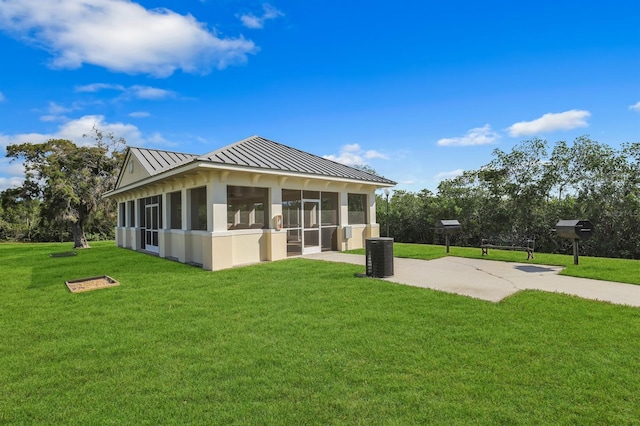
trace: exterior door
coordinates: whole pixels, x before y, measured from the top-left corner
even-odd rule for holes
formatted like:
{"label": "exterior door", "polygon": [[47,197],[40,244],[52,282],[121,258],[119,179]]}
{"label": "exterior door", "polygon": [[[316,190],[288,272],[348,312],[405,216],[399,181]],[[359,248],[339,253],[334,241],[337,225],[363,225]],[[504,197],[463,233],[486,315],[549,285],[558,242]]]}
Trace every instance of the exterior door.
{"label": "exterior door", "polygon": [[317,253],[321,251],[321,244],[320,237],[321,239],[320,226],[320,204],[319,200],[303,200],[303,215],[302,250],[303,254]]}
{"label": "exterior door", "polygon": [[159,220],[158,216],[159,212],[159,208],[158,204],[145,205],[145,225],[146,227],[145,232],[145,236],[146,250],[151,252],[158,253],[159,250],[158,245],[158,238]]}

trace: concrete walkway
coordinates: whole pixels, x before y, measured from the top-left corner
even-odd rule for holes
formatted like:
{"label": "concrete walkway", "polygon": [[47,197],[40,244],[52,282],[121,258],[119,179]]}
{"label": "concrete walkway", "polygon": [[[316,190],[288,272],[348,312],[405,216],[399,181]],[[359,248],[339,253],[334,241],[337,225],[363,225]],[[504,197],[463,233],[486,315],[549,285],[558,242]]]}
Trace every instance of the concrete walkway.
{"label": "concrete walkway", "polygon": [[[640,285],[625,284],[614,282],[564,276],[557,275],[563,267],[464,258],[450,256],[428,261],[415,259],[394,258],[394,276],[382,279],[391,282],[453,293],[493,302],[497,302],[521,290],[538,290],[568,294],[584,298],[624,305],[640,307]],[[306,256],[304,258],[361,265],[366,273],[365,256],[335,252],[325,252]]]}

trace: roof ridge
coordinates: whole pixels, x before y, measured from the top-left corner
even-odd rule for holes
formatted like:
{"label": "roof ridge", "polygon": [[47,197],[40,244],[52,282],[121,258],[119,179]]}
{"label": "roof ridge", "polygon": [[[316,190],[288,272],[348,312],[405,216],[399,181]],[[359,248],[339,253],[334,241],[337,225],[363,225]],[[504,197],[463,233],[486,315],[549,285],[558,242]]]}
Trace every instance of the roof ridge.
{"label": "roof ridge", "polygon": [[198,156],[198,160],[203,159],[213,156],[214,156],[223,151],[231,148],[235,146],[248,141],[256,137],[265,139],[257,135],[254,135],[243,139],[224,146]]}
{"label": "roof ridge", "polygon": [[173,154],[185,155],[190,156],[198,156],[198,154],[186,153],[185,152],[173,151],[151,148],[141,147],[131,146],[126,147],[129,149],[144,150],[162,152]]}
{"label": "roof ridge", "polygon": [[334,160],[293,147],[284,144],[258,135],[253,135],[243,139],[198,157],[200,159],[209,157],[220,153],[235,146],[237,146],[254,139],[258,138],[262,140],[294,151],[305,156],[312,156],[321,160],[332,163],[339,167],[346,167],[376,178],[381,178],[381,176],[338,162]]}

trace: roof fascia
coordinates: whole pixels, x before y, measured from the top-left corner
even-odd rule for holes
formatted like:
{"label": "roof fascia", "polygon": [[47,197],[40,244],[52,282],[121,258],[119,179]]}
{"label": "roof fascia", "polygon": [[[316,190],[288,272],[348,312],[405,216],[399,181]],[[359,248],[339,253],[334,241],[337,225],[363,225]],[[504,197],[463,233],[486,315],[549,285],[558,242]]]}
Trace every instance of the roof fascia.
{"label": "roof fascia", "polygon": [[249,173],[255,173],[298,178],[341,182],[376,186],[381,188],[388,187],[393,187],[397,185],[397,183],[392,181],[389,183],[365,180],[345,178],[315,174],[277,170],[261,168],[227,165],[218,163],[202,162],[200,165],[201,167],[215,170],[222,170],[235,171]]}
{"label": "roof fascia", "polygon": [[118,188],[123,178],[124,173],[126,168],[126,165],[130,159],[131,155],[131,148],[127,146],[127,151],[120,170],[116,181],[115,188]]}
{"label": "roof fascia", "polygon": [[195,159],[193,161],[181,166],[176,167],[165,172],[151,176],[122,188],[118,188],[105,194],[106,197],[112,196],[132,190],[142,186],[165,180],[173,176],[198,169],[223,170],[250,173],[255,173],[279,176],[308,179],[330,181],[363,185],[373,186],[377,188],[384,188],[397,186],[395,182],[391,183],[336,177],[313,174],[279,171],[278,170],[226,165]]}
{"label": "roof fascia", "polygon": [[146,178],[121,188],[116,189],[105,194],[105,198],[122,193],[150,184],[160,181],[162,181],[175,175],[199,168],[199,164],[193,160],[192,162],[179,166],[158,174],[150,176]]}

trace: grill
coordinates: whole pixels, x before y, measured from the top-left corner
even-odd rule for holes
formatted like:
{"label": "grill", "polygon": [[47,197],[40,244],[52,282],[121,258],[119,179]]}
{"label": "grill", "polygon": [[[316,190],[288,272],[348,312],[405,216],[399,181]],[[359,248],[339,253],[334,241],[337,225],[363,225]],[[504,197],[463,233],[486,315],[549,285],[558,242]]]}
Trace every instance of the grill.
{"label": "grill", "polygon": [[436,232],[445,235],[446,253],[449,253],[450,241],[450,235],[456,234],[462,231],[462,227],[458,220],[438,220],[435,224],[435,228]]}
{"label": "grill", "polygon": [[393,276],[394,272],[393,249],[393,238],[369,238],[365,240],[366,260],[366,275],[368,276],[381,278]]}
{"label": "grill", "polygon": [[588,220],[560,220],[555,227],[555,231],[559,237],[571,239],[573,242],[574,265],[579,265],[579,255],[578,244],[580,240],[585,240],[591,237],[593,233],[593,224]]}

